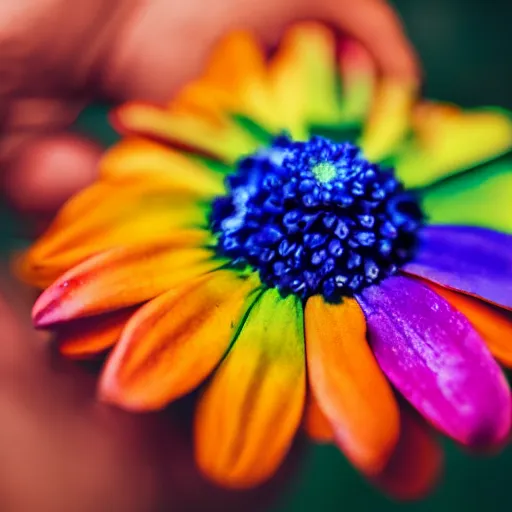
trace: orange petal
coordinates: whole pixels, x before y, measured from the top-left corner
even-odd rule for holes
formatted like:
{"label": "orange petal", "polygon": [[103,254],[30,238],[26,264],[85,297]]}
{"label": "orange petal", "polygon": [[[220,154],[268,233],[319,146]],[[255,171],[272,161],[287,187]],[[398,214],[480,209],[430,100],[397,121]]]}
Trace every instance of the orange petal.
{"label": "orange petal", "polygon": [[196,198],[211,198],[224,193],[223,176],[214,172],[197,161],[161,144],[149,140],[133,138],[127,138],[107,151],[100,164],[100,173],[102,178],[122,183],[137,181],[141,183],[151,180],[154,184],[155,180],[162,184],[162,188],[173,194],[186,194]]}
{"label": "orange petal", "polygon": [[245,89],[253,83],[263,83],[266,76],[266,59],[261,47],[251,33],[242,31],[233,31],[222,39],[214,49],[205,70],[202,80],[213,86],[223,89],[234,94],[243,94]]}
{"label": "orange petal", "polygon": [[172,238],[157,244],[108,250],[92,257],[65,273],[49,288],[42,293],[33,308],[33,320],[36,326],[44,327],[78,318],[104,313],[146,301],[188,280],[222,265],[222,261],[212,259],[212,253],[204,249],[176,249]]}
{"label": "orange petal", "polygon": [[396,444],[399,433],[399,417],[398,408],[390,387],[382,373],[365,339],[366,325],[364,316],[355,299],[344,299],[342,304],[335,305],[327,304],[321,296],[314,296],[307,301],[305,315],[307,358],[310,384],[322,410],[331,423],[337,443],[354,465],[367,474],[372,474],[381,470],[387,462]]}
{"label": "orange petal", "polygon": [[302,416],[305,397],[305,372],[302,307],[298,299],[291,296],[283,300],[275,289],[263,293],[252,308],[230,352],[217,371],[199,403],[195,423],[196,457],[199,467],[211,478],[225,486],[240,488],[254,486],[269,478],[276,470],[287,453]]}
{"label": "orange petal", "polygon": [[214,49],[203,76],[199,79],[186,86],[172,103],[174,107],[178,104],[188,109],[200,109],[219,118],[225,117],[226,113],[237,113],[245,115],[267,127],[275,126],[276,114],[271,106],[265,57],[261,47],[252,34],[242,31],[234,31],[221,40]]}
{"label": "orange petal", "polygon": [[161,295],[144,306],[133,316],[123,333],[120,341],[110,356],[101,379],[100,392],[102,399],[132,410],[157,409],[197,387],[213,370],[227,350],[245,311],[256,297],[252,292],[259,283],[253,279],[242,279],[231,271],[216,271],[193,282]]}
{"label": "orange petal", "polygon": [[182,110],[173,112],[157,106],[140,102],[131,102],[121,106],[114,111],[112,119],[113,123],[123,132],[162,141],[205,154],[214,156],[230,162],[237,160],[241,155],[253,152],[257,149],[258,142],[228,118],[220,119],[216,122],[199,114]]}
{"label": "orange petal", "polygon": [[[153,243],[169,235],[174,229],[204,225],[206,213],[193,201],[174,198],[168,193],[150,184],[122,185],[102,182],[98,182],[73,197],[61,210],[50,227],[36,243],[32,246],[18,263],[17,272],[25,280],[43,288],[50,284],[67,270],[96,253],[119,246]],[[185,247],[201,243],[207,237],[202,231],[193,232],[189,230],[180,236]]]}
{"label": "orange petal", "polygon": [[413,105],[417,94],[417,88],[415,84],[388,79],[383,79],[377,86],[367,122],[360,143],[366,157],[372,160],[382,160],[391,154],[398,144],[402,142],[410,126]]}
{"label": "orange petal", "polygon": [[304,425],[306,431],[310,438],[319,443],[329,443],[334,441],[334,433],[330,422],[320,408],[317,400],[311,393],[306,407]]}
{"label": "orange petal", "polygon": [[430,428],[416,415],[408,410],[402,410],[402,424],[400,438],[396,449],[384,471],[374,479],[374,483],[395,498],[403,500],[419,499],[425,497],[434,486],[439,478],[443,464],[443,451],[433,437]]}
{"label": "orange petal", "polygon": [[465,294],[455,292],[429,282],[424,282],[437,293],[468,318],[469,321],[486,342],[492,354],[502,363],[507,366],[512,367],[512,312],[504,310]]}
{"label": "orange petal", "polygon": [[109,314],[90,318],[64,324],[57,332],[57,342],[60,353],[66,356],[74,358],[85,358],[100,353],[111,347],[117,342],[126,323],[130,317],[134,312],[133,308],[128,308]]}

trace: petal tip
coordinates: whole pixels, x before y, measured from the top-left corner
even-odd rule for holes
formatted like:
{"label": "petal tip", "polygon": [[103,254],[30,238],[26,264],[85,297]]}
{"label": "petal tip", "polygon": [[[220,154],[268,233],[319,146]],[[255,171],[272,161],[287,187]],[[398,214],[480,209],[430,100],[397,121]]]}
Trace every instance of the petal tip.
{"label": "petal tip", "polygon": [[132,400],[128,400],[122,392],[115,379],[104,374],[99,381],[97,392],[97,397],[100,402],[126,410],[136,412],[145,409],[136,402]]}
{"label": "petal tip", "polygon": [[32,310],[32,319],[33,325],[37,328],[44,328],[49,326],[57,322],[58,314],[57,316],[56,311],[57,305],[55,300],[48,300],[46,295],[47,294],[43,293],[36,302]]}
{"label": "petal tip", "polygon": [[69,280],[64,282],[56,283],[45,290],[36,301],[32,310],[32,317],[33,325],[37,328],[44,328],[60,322],[68,320],[70,315],[66,313],[63,305],[60,300],[62,296],[62,290],[66,289],[70,284]]}
{"label": "petal tip", "polygon": [[124,408],[124,402],[122,398],[122,394],[113,369],[110,365],[111,363],[107,360],[97,386],[97,399],[103,403],[119,406]]}
{"label": "petal tip", "polygon": [[486,415],[481,417],[481,421],[475,424],[473,429],[468,434],[467,445],[476,448],[490,448],[503,446],[509,438],[512,424],[512,410],[510,399],[500,407],[494,414]]}
{"label": "petal tip", "polygon": [[109,366],[108,360],[99,381],[97,391],[97,399],[103,403],[114,406],[129,412],[145,412],[159,410],[163,408],[168,403],[158,403],[140,393],[136,394],[127,389],[120,380],[118,374],[118,369]]}
{"label": "petal tip", "polygon": [[218,460],[205,457],[196,447],[194,456],[197,468],[208,480],[226,489],[234,491],[242,491],[256,488],[268,482],[275,474],[279,468],[278,466],[271,471],[258,471],[257,469],[249,472],[246,471],[240,472],[235,469],[228,471],[219,464]]}
{"label": "petal tip", "polygon": [[346,442],[335,435],[335,439],[338,445],[343,450],[349,453],[352,464],[356,467],[369,478],[374,477],[382,472],[387,466],[394,452],[399,440],[400,430],[398,424],[398,413],[397,416],[397,427],[389,429],[389,434],[386,439],[381,439],[379,445],[365,451],[355,452],[352,446],[352,451],[346,446]]}

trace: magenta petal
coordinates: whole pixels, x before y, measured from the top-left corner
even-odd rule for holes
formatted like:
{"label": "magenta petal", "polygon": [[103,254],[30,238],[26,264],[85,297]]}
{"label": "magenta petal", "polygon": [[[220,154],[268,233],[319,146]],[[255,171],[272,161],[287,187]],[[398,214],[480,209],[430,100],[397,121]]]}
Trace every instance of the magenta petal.
{"label": "magenta petal", "polygon": [[432,281],[444,286],[477,296],[503,307],[512,309],[512,236],[484,228],[464,226],[428,226],[420,233],[420,245],[414,260],[403,267],[404,271]]}
{"label": "magenta petal", "polygon": [[442,431],[465,445],[479,446],[498,443],[506,437],[510,429],[512,409],[509,386],[500,368],[493,358],[482,340],[465,317],[427,286],[406,277],[392,277],[383,281],[380,285],[367,288],[358,299],[367,319],[369,341],[381,368],[394,385],[422,414]]}

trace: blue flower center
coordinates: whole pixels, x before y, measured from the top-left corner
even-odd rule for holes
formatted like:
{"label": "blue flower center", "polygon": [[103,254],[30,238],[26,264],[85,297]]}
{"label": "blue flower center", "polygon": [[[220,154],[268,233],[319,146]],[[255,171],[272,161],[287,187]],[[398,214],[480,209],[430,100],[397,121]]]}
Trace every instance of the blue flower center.
{"label": "blue flower center", "polygon": [[304,299],[321,293],[328,302],[336,302],[396,272],[398,268],[412,257],[416,242],[416,233],[424,220],[416,198],[405,190],[392,171],[366,160],[358,147],[349,143],[336,143],[321,137],[312,137],[308,142],[295,142],[281,135],[268,147],[240,160],[234,173],[226,177],[228,194],[214,201],[211,216],[211,228],[218,236],[217,252],[231,258],[234,265],[249,266],[258,271],[262,282],[279,290],[282,295],[295,294]]}

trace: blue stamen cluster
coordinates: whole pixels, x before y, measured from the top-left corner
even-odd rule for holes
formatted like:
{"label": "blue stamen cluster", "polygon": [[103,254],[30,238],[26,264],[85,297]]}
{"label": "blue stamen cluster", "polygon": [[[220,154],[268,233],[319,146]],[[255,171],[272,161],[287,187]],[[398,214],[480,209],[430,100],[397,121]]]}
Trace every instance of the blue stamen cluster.
{"label": "blue stamen cluster", "polygon": [[422,222],[422,214],[414,196],[406,192],[391,170],[385,170],[365,159],[358,147],[348,143],[334,143],[322,137],[314,137],[306,142],[295,142],[284,136],[275,138],[271,146],[239,161],[236,171],[227,177],[228,195],[214,200],[211,216],[211,228],[218,236],[217,251],[231,258],[234,265],[250,266],[258,271],[261,279],[266,285],[277,288],[283,296],[294,293],[304,299],[321,293],[328,302],[336,302],[396,272],[400,266],[411,258],[416,242],[416,233]]}

